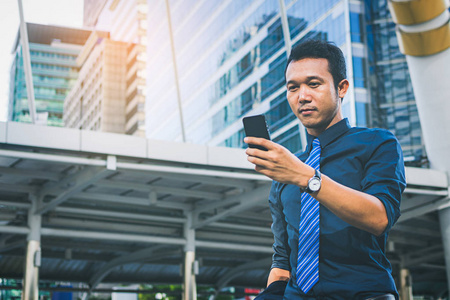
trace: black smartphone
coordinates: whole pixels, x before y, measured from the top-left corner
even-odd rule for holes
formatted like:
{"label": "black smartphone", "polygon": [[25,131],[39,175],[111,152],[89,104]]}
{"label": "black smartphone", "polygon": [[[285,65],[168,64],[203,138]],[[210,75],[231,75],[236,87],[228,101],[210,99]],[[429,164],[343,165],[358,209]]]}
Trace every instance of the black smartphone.
{"label": "black smartphone", "polygon": [[[267,124],[264,115],[254,115],[256,116],[251,116],[243,118],[243,122],[245,133],[247,137],[253,137],[264,138],[270,140],[270,136]],[[267,151],[267,149],[261,146],[260,146],[249,144],[250,149],[251,148],[256,148],[262,150]]]}

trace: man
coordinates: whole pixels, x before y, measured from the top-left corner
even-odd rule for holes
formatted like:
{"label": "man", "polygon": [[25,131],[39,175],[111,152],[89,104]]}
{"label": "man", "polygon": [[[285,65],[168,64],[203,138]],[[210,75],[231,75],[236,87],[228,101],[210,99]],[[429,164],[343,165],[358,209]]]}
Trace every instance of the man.
{"label": "man", "polygon": [[400,214],[400,202],[401,194],[406,186],[401,148],[395,137],[389,131],[378,129],[352,128],[342,114],[342,101],[350,84],[346,77],[345,61],[341,50],[331,43],[309,40],[292,49],[285,72],[288,101],[293,112],[305,127],[307,131],[307,150],[297,157],[282,146],[265,139],[250,137],[245,138],[245,143],[263,146],[269,151],[247,148],[248,160],[255,165],[255,170],[273,179],[269,202],[273,221],[274,247],[273,261],[268,280],[268,287],[258,299],[274,299],[274,293],[270,295],[272,289],[285,289],[283,299],[399,299],[391,272],[391,267],[385,255],[385,249],[388,233]]}

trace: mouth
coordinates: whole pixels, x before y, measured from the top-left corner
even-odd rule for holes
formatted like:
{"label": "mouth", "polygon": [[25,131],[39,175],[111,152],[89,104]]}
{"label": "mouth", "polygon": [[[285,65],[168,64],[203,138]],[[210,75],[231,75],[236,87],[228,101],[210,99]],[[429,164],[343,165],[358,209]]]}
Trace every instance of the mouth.
{"label": "mouth", "polygon": [[311,114],[315,111],[317,110],[314,108],[301,108],[303,109],[299,109],[299,113],[302,115],[307,115]]}

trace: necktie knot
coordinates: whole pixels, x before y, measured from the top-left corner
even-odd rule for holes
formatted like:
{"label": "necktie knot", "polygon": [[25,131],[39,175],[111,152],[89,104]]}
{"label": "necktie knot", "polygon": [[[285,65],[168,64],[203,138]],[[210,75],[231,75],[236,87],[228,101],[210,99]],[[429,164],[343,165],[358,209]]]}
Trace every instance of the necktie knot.
{"label": "necktie knot", "polygon": [[320,140],[317,138],[316,137],[313,141],[313,147],[315,148],[316,147],[320,147]]}
{"label": "necktie knot", "polygon": [[[311,152],[312,153],[314,151],[319,151],[319,155],[320,155],[321,147],[320,140],[317,138],[316,137],[313,141],[312,146],[313,146]],[[311,154],[310,155],[311,157]]]}
{"label": "necktie knot", "polygon": [[318,138],[315,138],[313,141],[312,145],[312,149],[305,163],[315,169],[320,170],[320,163],[321,149],[320,142]]}

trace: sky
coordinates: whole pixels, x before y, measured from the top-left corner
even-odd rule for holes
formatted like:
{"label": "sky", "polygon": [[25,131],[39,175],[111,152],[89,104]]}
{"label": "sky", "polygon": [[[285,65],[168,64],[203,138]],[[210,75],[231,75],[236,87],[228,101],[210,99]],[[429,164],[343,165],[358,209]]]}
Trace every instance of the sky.
{"label": "sky", "polygon": [[[12,60],[11,50],[19,28],[19,19],[18,0],[1,0],[0,7],[0,33],[1,37],[0,56],[0,121],[6,121],[8,101],[10,68]],[[26,22],[36,23],[50,25],[57,25],[82,28],[83,10],[83,0],[22,0],[24,18]]]}

